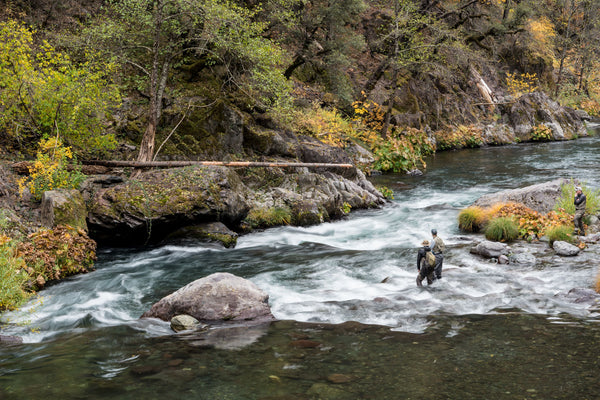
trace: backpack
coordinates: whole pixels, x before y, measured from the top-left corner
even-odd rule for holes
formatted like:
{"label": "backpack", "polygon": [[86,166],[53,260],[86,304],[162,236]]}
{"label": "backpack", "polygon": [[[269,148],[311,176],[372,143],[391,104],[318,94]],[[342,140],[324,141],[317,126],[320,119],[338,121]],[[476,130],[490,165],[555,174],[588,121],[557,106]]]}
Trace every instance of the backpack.
{"label": "backpack", "polygon": [[427,251],[425,257],[426,255],[426,259],[430,267],[434,267],[436,263],[436,258],[434,254],[430,251]]}

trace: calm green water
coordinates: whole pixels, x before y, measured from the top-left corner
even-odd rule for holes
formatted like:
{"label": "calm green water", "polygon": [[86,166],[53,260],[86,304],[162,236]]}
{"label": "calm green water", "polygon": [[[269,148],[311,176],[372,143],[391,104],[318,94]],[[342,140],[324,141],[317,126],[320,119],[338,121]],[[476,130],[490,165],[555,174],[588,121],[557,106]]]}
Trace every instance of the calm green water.
{"label": "calm green water", "polygon": [[[600,139],[592,138],[569,142],[514,146],[439,154],[429,161],[424,177],[386,176],[377,179],[395,190],[396,201],[379,210],[353,212],[347,220],[306,228],[283,227],[242,237],[235,249],[171,244],[141,251],[106,249],[100,253],[96,271],[53,285],[21,312],[3,314],[2,334],[23,336],[25,344],[0,347],[0,399],[507,399],[600,399],[600,305],[592,289],[599,267],[596,246],[573,258],[556,258],[530,265],[498,265],[469,254],[469,245],[479,237],[458,232],[455,219],[460,209],[484,194],[506,188],[515,188],[560,177],[582,179],[599,188],[598,167],[600,159]],[[157,300],[193,280],[218,271],[230,272],[251,280],[268,293],[273,313],[281,321],[255,328],[213,329],[206,333],[173,335],[165,322],[137,319]],[[435,226],[448,245],[443,280],[421,290],[414,285],[416,248]]]}

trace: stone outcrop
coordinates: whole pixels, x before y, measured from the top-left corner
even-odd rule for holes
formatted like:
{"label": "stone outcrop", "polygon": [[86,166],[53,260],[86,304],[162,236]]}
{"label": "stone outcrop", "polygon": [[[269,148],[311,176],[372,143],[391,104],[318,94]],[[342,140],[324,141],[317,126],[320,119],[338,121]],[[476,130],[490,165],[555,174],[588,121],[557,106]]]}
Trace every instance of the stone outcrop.
{"label": "stone outcrop", "polygon": [[41,206],[41,222],[45,227],[52,228],[58,225],[68,225],[73,227],[80,228],[87,231],[86,217],[87,213],[86,206],[82,195],[77,189],[68,190],[62,189],[43,192]]}
{"label": "stone outcrop", "polygon": [[[249,228],[248,218],[267,213],[275,209],[283,210],[290,216],[283,222],[301,226],[319,223],[342,217],[350,209],[377,207],[386,202],[383,197],[359,170],[352,168],[342,176],[329,170],[313,172],[306,168],[296,168],[289,170],[278,168],[250,168],[239,170],[232,168],[213,166],[197,166],[150,171],[143,173],[135,180],[128,180],[111,185],[92,184],[87,186],[85,197],[89,199],[88,217],[87,221],[91,236],[102,244],[122,246],[141,244],[162,239],[182,227],[217,222],[221,222],[233,231],[243,231]],[[277,225],[276,221],[264,225],[258,224],[252,228]],[[317,161],[322,159],[314,156]]]}
{"label": "stone outcrop", "polygon": [[157,318],[168,322],[175,316],[181,314],[189,315],[201,322],[213,322],[236,321],[250,323],[262,322],[274,320],[268,304],[268,295],[253,283],[229,273],[216,273],[192,282],[160,300],[152,306],[150,310],[143,314],[141,318]]}
{"label": "stone outcrop", "polygon": [[557,201],[561,195],[561,185],[570,183],[565,179],[558,179],[551,181],[516,189],[507,190],[496,193],[488,194],[483,196],[473,203],[473,206],[485,207],[489,207],[497,203],[501,203],[514,202],[522,204],[534,210],[544,214],[552,210]]}
{"label": "stone outcrop", "polygon": [[518,98],[516,102],[507,109],[503,122],[510,126],[514,132],[516,137],[521,141],[527,141],[532,140],[533,129],[537,126],[542,125],[546,126],[551,129],[552,135],[552,140],[565,140],[587,135],[587,133],[581,117],[576,111],[568,107],[562,106],[553,100],[545,93],[537,91],[532,93],[526,94]]}

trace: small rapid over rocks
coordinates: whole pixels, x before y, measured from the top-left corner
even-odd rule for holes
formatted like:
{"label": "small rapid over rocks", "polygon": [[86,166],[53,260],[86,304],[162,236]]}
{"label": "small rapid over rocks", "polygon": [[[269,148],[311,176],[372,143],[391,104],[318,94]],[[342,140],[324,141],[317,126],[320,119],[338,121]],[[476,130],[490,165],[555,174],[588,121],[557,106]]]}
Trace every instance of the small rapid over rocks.
{"label": "small rapid over rocks", "polygon": [[[472,253],[470,249],[484,238],[480,235],[466,235],[458,231],[456,219],[459,211],[485,194],[542,182],[558,177],[583,179],[592,187],[600,186],[590,168],[598,163],[600,141],[594,137],[571,142],[511,146],[438,155],[430,161],[427,173],[423,177],[384,176],[377,179],[395,191],[395,200],[381,209],[356,211],[344,220],[307,227],[280,227],[239,237],[236,248],[229,249],[208,245],[173,244],[144,251],[108,250],[100,253],[96,272],[69,279],[42,292],[39,300],[18,312],[5,314],[5,334],[22,336],[26,342],[36,342],[76,331],[125,324],[153,335],[169,334],[168,324],[137,320],[154,302],[194,280],[216,272],[227,272],[250,280],[270,296],[269,302],[275,318],[311,322],[339,323],[349,321],[388,326],[394,330],[421,333],[435,326],[434,316],[517,312],[547,315],[555,319],[565,314],[585,319],[598,318],[597,301],[591,293],[600,254],[596,243],[575,257],[558,257],[545,242],[535,244],[517,243],[512,246],[518,254],[508,266]],[[416,288],[416,250],[423,239],[430,239],[430,228],[436,228],[447,246],[442,280],[429,287]]]}

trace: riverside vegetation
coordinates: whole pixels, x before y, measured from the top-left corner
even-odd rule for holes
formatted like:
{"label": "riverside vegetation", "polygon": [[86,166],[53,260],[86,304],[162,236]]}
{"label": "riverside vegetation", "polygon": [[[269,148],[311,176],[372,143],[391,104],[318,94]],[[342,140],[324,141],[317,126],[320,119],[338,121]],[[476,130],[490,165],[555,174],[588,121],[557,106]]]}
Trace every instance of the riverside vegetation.
{"label": "riverside vegetation", "polygon": [[[561,195],[557,201],[554,210],[544,214],[517,203],[498,203],[488,208],[484,208],[477,206],[471,206],[462,210],[458,216],[458,227],[465,232],[484,232],[487,239],[495,241],[509,242],[520,238],[528,241],[537,240],[547,235],[550,245],[558,240],[576,243],[576,239],[573,235],[573,217],[575,210],[572,197],[573,183],[561,184]],[[595,190],[583,185],[588,200],[585,224],[590,223],[590,215],[597,215],[600,210],[599,200],[600,196],[600,190]],[[584,246],[583,242],[578,245]]]}
{"label": "riverside vegetation", "polygon": [[[143,0],[88,1],[83,14],[78,1],[72,0],[52,8],[46,0],[24,8],[22,2],[8,1],[0,4],[0,154],[11,161],[35,159],[27,177],[17,180],[2,176],[3,213],[0,219],[0,268],[2,272],[0,310],[14,308],[46,282],[93,268],[95,245],[84,231],[63,226],[40,231],[35,218],[23,218],[14,210],[29,201],[16,198],[17,186],[35,208],[45,190],[77,187],[84,179],[76,160],[93,158],[156,159],[262,159],[301,158],[299,154],[267,146],[279,133],[292,132],[295,142],[307,136],[349,152],[357,146],[366,148],[369,157],[354,156],[354,162],[366,171],[403,172],[426,168],[425,157],[439,151],[495,144],[577,138],[582,129],[565,129],[572,122],[530,119],[524,132],[506,128],[527,104],[545,102],[545,92],[560,103],[586,111],[592,117],[600,114],[596,53],[600,40],[596,1],[550,2],[543,7],[534,1],[410,1],[347,0],[343,2],[269,0],[258,6],[254,2],[204,1],[159,1],[151,8]],[[518,215],[518,236],[528,238],[544,233],[551,226],[518,207],[506,205],[504,217]],[[247,215],[247,223],[254,228],[291,223],[285,208],[268,208]],[[459,223],[466,229],[483,229],[488,221],[474,215]],[[547,220],[567,221],[567,203],[564,212],[543,217]],[[513,217],[491,235],[502,240]],[[350,204],[344,203],[342,215],[350,211]]]}

